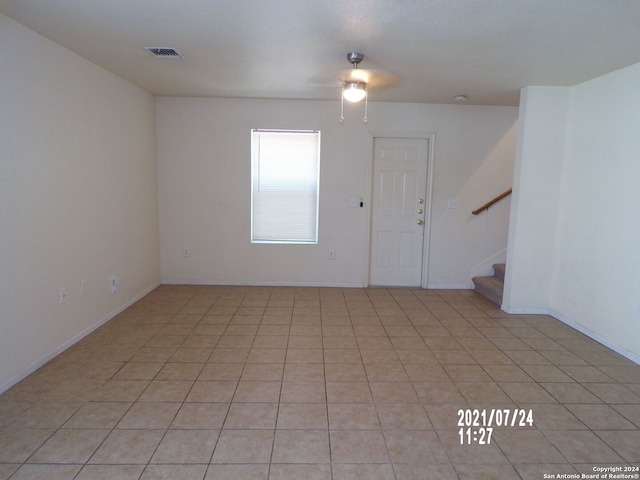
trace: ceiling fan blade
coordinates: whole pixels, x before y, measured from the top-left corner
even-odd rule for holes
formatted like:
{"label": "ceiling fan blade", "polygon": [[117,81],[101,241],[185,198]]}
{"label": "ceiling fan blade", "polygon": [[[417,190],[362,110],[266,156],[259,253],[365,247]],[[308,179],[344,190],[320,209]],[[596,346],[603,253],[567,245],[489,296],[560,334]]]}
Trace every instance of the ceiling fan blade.
{"label": "ceiling fan blade", "polygon": [[358,82],[362,83],[369,84],[372,76],[370,70],[362,69],[353,69],[346,72],[344,78],[345,82]]}
{"label": "ceiling fan blade", "polygon": [[375,70],[363,69],[355,69],[350,72],[349,78],[352,79],[347,81],[358,81],[366,84],[369,90],[381,90],[400,86],[404,83],[404,79],[400,76],[395,74]]}
{"label": "ceiling fan blade", "polygon": [[353,82],[357,82],[366,84],[368,90],[383,90],[400,86],[404,83],[404,79],[400,76],[395,74],[375,70],[363,69],[345,69],[314,76],[306,81],[306,85],[312,87],[343,87],[346,83]]}
{"label": "ceiling fan blade", "polygon": [[340,88],[344,87],[344,82],[332,82],[328,81],[324,82],[320,80],[313,80],[311,79],[306,82],[305,83],[306,86],[311,87],[318,87],[322,88],[326,87],[335,88]]}
{"label": "ceiling fan blade", "polygon": [[345,82],[345,76],[348,72],[348,70],[342,70],[338,71],[330,72],[326,74],[315,75],[308,79],[305,83],[307,86],[316,87],[340,87],[344,86]]}

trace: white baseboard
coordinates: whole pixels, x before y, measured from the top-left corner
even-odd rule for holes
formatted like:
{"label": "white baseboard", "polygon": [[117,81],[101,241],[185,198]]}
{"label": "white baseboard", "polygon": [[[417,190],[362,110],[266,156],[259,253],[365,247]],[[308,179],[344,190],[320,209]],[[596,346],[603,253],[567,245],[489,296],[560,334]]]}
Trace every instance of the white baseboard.
{"label": "white baseboard", "polygon": [[[261,281],[229,282],[193,280],[178,280],[166,279],[161,282],[164,285],[190,285],[213,286],[269,286],[276,287],[280,286],[285,287],[315,287],[338,288],[367,288],[366,284],[354,282],[353,283],[335,282],[279,282]],[[427,289],[473,290],[475,286],[472,284],[430,284],[425,288]],[[383,288],[396,288],[388,286]]]}
{"label": "white baseboard", "polygon": [[520,314],[543,315],[555,316],[551,310],[544,308],[526,308],[522,309],[514,308],[506,308],[503,304],[500,309],[506,313],[515,315]]}
{"label": "white baseboard", "polygon": [[8,380],[0,384],[0,394],[7,390],[43,366],[51,360],[100,327],[152,291],[160,285],[159,281],[143,291],[121,306],[111,312],[95,323],[84,329],[74,336],[56,348],[51,352],[45,355],[34,362],[26,369],[20,372]]}
{"label": "white baseboard", "polygon": [[[339,288],[367,288],[368,285],[358,282],[312,282],[252,281],[239,281],[227,282],[204,280],[183,280],[165,279],[161,281],[161,285],[190,285],[213,286],[270,286],[275,287],[279,286],[288,287],[316,287]],[[464,284],[429,284],[425,287],[419,287],[428,289],[471,290],[475,288],[472,282]],[[380,288],[396,288],[390,286],[384,287]]]}
{"label": "white baseboard", "polygon": [[503,306],[500,308],[507,313],[514,314],[549,315],[570,327],[576,330],[617,353],[637,364],[640,365],[640,356],[621,347],[611,342],[597,333],[587,328],[552,310],[543,308],[531,309],[508,309]]}
{"label": "white baseboard", "polygon": [[429,289],[434,289],[439,290],[437,289],[445,290],[443,289],[458,290],[472,290],[475,288],[473,284],[428,284],[426,288]]}
{"label": "white baseboard", "polygon": [[276,287],[280,286],[285,287],[314,287],[337,288],[365,288],[365,285],[361,283],[344,283],[322,282],[280,282],[260,281],[238,282],[203,281],[201,280],[196,281],[182,280],[176,280],[166,279],[161,281],[162,285],[188,285],[211,286],[263,286]]}

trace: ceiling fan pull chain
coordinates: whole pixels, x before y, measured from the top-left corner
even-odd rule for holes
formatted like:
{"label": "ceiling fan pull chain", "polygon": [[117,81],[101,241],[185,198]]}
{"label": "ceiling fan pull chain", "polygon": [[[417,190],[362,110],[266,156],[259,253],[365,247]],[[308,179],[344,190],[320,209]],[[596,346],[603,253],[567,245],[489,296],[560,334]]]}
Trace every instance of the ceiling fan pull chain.
{"label": "ceiling fan pull chain", "polygon": [[344,98],[341,94],[341,114],[340,123],[343,124],[344,122]]}
{"label": "ceiling fan pull chain", "polygon": [[365,115],[364,113],[363,123],[367,124],[368,106],[368,91],[365,96]]}

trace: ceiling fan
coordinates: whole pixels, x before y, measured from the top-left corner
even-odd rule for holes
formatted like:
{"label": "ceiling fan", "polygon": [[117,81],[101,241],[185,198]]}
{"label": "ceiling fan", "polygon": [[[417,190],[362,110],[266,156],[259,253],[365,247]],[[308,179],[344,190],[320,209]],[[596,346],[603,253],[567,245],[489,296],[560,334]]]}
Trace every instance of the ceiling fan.
{"label": "ceiling fan", "polygon": [[315,87],[339,87],[342,89],[341,102],[341,117],[340,122],[344,123],[344,100],[355,103],[365,100],[365,108],[364,123],[367,123],[368,93],[371,89],[381,91],[390,88],[400,86],[403,81],[402,77],[391,73],[367,69],[362,69],[358,67],[364,58],[364,54],[357,52],[351,52],[347,54],[347,59],[352,65],[352,69],[340,70],[327,74],[314,77],[307,81],[307,85]]}

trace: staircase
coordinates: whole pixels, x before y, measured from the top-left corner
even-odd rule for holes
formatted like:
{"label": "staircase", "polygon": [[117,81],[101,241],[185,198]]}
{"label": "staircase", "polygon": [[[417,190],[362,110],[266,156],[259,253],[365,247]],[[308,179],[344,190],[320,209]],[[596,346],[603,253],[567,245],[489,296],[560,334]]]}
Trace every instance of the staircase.
{"label": "staircase", "polygon": [[484,296],[497,305],[501,307],[502,301],[504,284],[505,270],[505,264],[493,264],[494,276],[474,277],[472,280],[475,286],[475,291]]}

